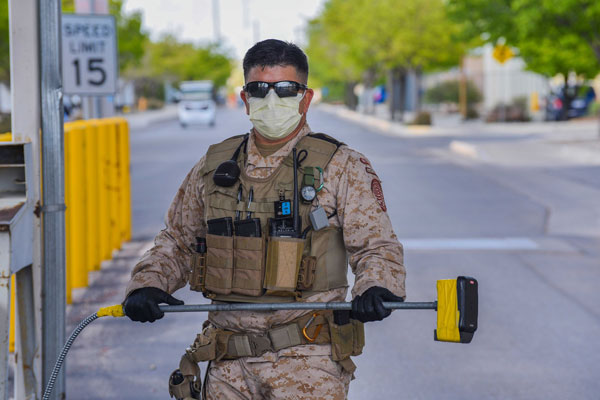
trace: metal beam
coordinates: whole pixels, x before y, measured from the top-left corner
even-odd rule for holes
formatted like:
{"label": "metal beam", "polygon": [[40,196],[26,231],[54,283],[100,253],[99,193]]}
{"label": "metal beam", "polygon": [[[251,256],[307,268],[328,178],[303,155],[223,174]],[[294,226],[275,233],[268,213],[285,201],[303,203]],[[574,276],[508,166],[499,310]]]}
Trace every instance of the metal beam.
{"label": "metal beam", "polygon": [[[46,385],[65,339],[66,277],[65,268],[64,159],[62,83],[60,59],[61,55],[60,35],[61,29],[61,0],[39,0],[41,105],[42,149],[42,175],[43,189],[42,193],[43,243],[43,283],[42,344],[43,348],[42,367],[43,384]],[[52,399],[65,399],[65,381],[63,372],[58,378]]]}
{"label": "metal beam", "polygon": [[[39,54],[38,0],[9,0],[10,62],[12,117],[12,134],[14,142],[26,142],[30,144],[32,157],[27,161],[27,197],[31,204],[40,204],[40,101]],[[41,394],[36,382],[41,374],[40,354],[41,350],[41,306],[41,222],[39,217],[32,215],[33,231],[33,265],[16,273],[16,308],[17,314],[15,336],[16,348],[15,361],[16,359],[14,398],[18,400],[36,398],[36,393]]]}

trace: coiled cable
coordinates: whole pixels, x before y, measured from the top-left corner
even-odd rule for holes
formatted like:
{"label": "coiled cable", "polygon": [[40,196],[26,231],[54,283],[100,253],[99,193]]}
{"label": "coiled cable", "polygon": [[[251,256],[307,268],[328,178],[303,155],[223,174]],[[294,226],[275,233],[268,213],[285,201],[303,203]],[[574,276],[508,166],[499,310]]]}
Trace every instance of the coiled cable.
{"label": "coiled cable", "polygon": [[85,327],[95,320],[99,318],[98,313],[94,313],[83,320],[73,331],[63,347],[61,352],[56,362],[43,395],[43,400],[49,400],[57,378],[59,372],[63,364],[67,354],[73,343],[77,337]]}
{"label": "coiled cable", "polygon": [[49,400],[59,372],[63,365],[67,354],[78,335],[82,332],[85,327],[98,318],[107,316],[118,317],[123,317],[125,314],[122,305],[117,305],[100,308],[97,312],[89,316],[79,323],[79,324],[73,331],[63,347],[61,352],[56,362],[43,395],[43,400]]}

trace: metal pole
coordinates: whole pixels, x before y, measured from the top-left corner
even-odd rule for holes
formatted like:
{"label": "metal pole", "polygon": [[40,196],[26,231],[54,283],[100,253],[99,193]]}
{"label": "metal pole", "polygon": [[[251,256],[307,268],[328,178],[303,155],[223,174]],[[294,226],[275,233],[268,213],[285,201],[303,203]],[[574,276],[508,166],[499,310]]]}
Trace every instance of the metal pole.
{"label": "metal pole", "polygon": [[219,0],[213,0],[212,2],[213,20],[213,26],[214,38],[215,42],[219,42],[220,40],[220,19]]}
{"label": "metal pole", "polygon": [[[62,95],[60,30],[61,0],[39,0],[40,52],[42,152],[42,175],[43,189],[42,193],[43,231],[43,287],[42,291],[43,303],[42,340],[43,352],[42,361],[43,365],[42,378],[45,386],[65,340],[66,278],[65,273],[64,167],[63,112]],[[64,371],[58,378],[53,395],[53,399],[63,399],[65,395]]]}
{"label": "metal pole", "polygon": [[[266,303],[262,304],[244,303],[214,304],[206,304],[184,305],[179,306],[161,305],[158,307],[164,312],[200,312],[223,311],[268,311],[291,310],[352,310],[352,303],[348,302],[308,302],[306,303]],[[437,302],[383,302],[383,306],[387,309],[402,309],[423,310],[428,309],[437,310]]]}

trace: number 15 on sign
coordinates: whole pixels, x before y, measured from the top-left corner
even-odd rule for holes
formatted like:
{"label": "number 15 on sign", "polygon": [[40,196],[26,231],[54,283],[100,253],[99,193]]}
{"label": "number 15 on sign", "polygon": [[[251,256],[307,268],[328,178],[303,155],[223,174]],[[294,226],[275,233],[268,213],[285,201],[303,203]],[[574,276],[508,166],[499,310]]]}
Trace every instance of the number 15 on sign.
{"label": "number 15 on sign", "polygon": [[107,15],[88,15],[62,14],[62,61],[63,89],[65,94],[94,95],[107,95],[116,93],[117,69],[117,52],[115,22],[114,17]]}

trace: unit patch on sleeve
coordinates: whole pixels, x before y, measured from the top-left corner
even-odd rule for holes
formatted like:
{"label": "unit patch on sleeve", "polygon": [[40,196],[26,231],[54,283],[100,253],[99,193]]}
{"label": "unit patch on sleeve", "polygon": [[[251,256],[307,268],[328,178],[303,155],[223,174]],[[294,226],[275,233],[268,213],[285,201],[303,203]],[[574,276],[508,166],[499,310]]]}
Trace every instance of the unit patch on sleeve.
{"label": "unit patch on sleeve", "polygon": [[371,182],[371,189],[381,209],[385,212],[387,212],[387,208],[385,202],[382,188],[381,183],[378,179],[373,179]]}

